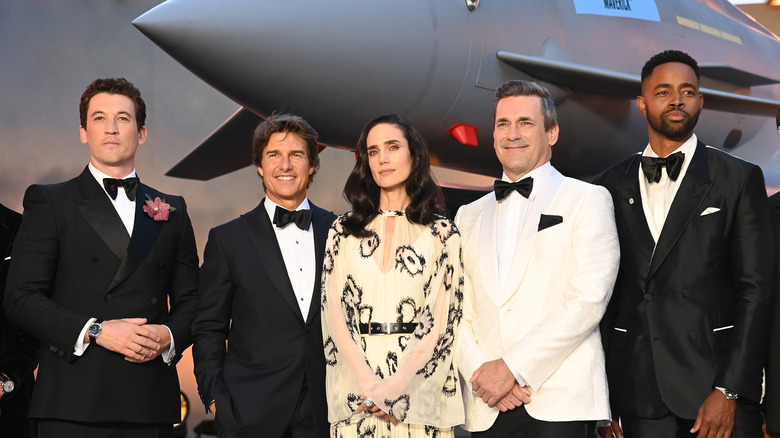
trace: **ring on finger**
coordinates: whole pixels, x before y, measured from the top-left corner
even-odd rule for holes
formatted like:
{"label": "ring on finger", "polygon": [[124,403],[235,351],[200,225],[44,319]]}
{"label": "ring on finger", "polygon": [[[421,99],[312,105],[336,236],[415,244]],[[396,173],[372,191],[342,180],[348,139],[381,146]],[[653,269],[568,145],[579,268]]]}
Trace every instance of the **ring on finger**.
{"label": "ring on finger", "polygon": [[374,404],[373,400],[370,398],[366,397],[363,402],[364,405],[369,408],[373,406]]}

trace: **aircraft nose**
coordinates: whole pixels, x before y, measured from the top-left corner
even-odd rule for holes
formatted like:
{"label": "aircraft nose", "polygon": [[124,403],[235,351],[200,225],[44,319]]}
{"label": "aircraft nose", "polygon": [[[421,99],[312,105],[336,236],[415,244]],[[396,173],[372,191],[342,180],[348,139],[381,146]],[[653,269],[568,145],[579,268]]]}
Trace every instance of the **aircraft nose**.
{"label": "aircraft nose", "polygon": [[[259,114],[265,114],[281,108],[291,112],[305,107],[309,113],[300,116],[317,118],[321,112],[329,117],[355,117],[363,123],[373,116],[386,112],[407,112],[419,103],[432,85],[438,44],[436,12],[432,2],[417,0],[372,1],[358,0],[340,0],[333,2],[318,0],[168,0],[132,21],[143,34],[196,75],[240,104]],[[365,105],[347,105],[346,95],[359,96]],[[373,112],[366,115],[366,107]]]}

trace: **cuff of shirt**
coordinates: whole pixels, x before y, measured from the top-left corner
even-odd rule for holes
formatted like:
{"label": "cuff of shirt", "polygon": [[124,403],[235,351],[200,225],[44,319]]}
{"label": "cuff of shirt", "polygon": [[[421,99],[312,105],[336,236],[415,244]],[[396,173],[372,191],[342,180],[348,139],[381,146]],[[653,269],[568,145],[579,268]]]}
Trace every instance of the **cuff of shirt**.
{"label": "cuff of shirt", "polygon": [[176,352],[174,338],[170,329],[166,326],[165,326],[168,331],[170,336],[171,342],[169,349],[161,354],[162,359],[165,363],[170,365],[171,362],[175,356]]}
{"label": "cuff of shirt", "polygon": [[85,325],[80,333],[79,337],[76,342],[74,346],[74,356],[82,356],[86,349],[90,344],[89,342],[84,342],[85,336],[90,325],[98,319],[92,317]]}
{"label": "cuff of shirt", "polygon": [[527,386],[527,383],[520,374],[514,367],[506,358],[502,357],[502,359],[514,376],[519,386],[523,387]]}

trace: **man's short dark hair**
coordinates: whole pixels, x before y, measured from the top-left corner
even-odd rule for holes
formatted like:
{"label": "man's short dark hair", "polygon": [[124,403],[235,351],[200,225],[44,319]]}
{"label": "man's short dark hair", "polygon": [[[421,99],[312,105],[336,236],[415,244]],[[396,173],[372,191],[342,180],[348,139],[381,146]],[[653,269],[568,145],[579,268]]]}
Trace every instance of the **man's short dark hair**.
{"label": "man's short dark hair", "polygon": [[557,113],[555,104],[548,90],[542,86],[534,82],[519,80],[511,80],[502,84],[497,88],[493,105],[494,121],[497,107],[499,101],[505,98],[519,96],[537,96],[541,98],[542,102],[542,110],[544,121],[544,127],[546,132],[557,125]]}
{"label": "man's short dark hair", "polygon": [[134,104],[137,127],[139,131],[145,126],[146,110],[145,103],[138,88],[124,78],[106,78],[94,80],[83,93],[80,99],[79,107],[81,128],[87,129],[87,113],[90,101],[96,95],[100,93],[105,93],[126,96],[132,100]]}
{"label": "man's short dark hair", "polygon": [[651,57],[644,65],[641,72],[641,82],[644,83],[645,79],[650,76],[655,68],[660,65],[672,62],[676,62],[686,64],[692,68],[698,80],[700,81],[700,72],[698,64],[691,56],[684,52],[677,50],[666,50]]}
{"label": "man's short dark hair", "polygon": [[257,126],[253,136],[252,155],[252,162],[257,166],[261,166],[263,151],[268,144],[272,135],[276,133],[289,133],[295,135],[305,142],[306,146],[308,159],[310,166],[314,169],[313,173],[309,176],[309,182],[307,188],[311,184],[320,164],[318,153],[318,134],[311,125],[302,118],[291,114],[281,113],[273,113]]}

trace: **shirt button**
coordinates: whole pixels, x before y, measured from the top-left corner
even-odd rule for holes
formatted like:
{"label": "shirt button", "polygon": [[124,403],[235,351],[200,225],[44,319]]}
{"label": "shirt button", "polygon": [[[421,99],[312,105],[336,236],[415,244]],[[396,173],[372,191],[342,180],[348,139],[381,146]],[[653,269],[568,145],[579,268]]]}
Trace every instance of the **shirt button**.
{"label": "shirt button", "polygon": [[110,294],[107,294],[105,298],[107,299],[105,300],[111,301],[113,298],[112,294],[108,293]]}
{"label": "shirt button", "polygon": [[689,339],[692,341],[698,341],[699,337],[698,333],[694,332],[690,332],[689,335]]}
{"label": "shirt button", "polygon": [[644,300],[648,302],[652,301],[653,299],[652,295],[648,293],[644,295]]}
{"label": "shirt button", "polygon": [[156,297],[152,297],[154,298],[151,298],[150,302],[152,303],[150,304],[157,304],[158,300]]}
{"label": "shirt button", "polygon": [[643,335],[638,335],[636,339],[638,343],[644,343],[646,340],[645,336]]}

